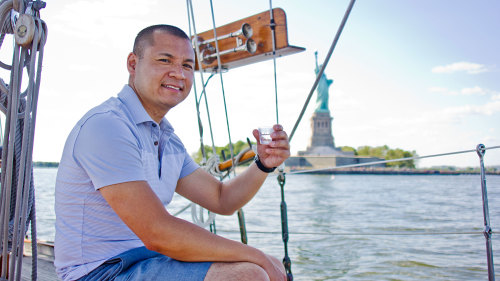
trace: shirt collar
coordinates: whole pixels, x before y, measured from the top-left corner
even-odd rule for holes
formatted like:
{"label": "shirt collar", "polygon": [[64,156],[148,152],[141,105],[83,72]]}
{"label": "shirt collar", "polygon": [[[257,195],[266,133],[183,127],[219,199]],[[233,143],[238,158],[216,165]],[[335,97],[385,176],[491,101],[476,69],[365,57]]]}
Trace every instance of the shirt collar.
{"label": "shirt collar", "polygon": [[[148,122],[155,122],[149,115],[143,106],[136,94],[134,90],[127,84],[126,84],[118,95],[118,97],[124,104],[131,114],[133,120],[137,124]],[[173,132],[173,128],[166,118],[164,116],[159,124],[161,130],[169,131]]]}

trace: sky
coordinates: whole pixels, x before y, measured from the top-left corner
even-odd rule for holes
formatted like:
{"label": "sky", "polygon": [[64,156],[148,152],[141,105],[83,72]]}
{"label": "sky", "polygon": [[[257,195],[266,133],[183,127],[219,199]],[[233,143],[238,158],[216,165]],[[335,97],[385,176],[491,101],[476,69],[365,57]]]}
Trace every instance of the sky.
{"label": "sky", "polygon": [[[500,1],[430,0],[393,0],[365,1],[357,0],[335,50],[325,70],[327,77],[334,80],[330,88],[329,108],[333,118],[332,127],[336,146],[387,146],[416,152],[421,156],[473,149],[481,142],[488,147],[500,145],[500,32]],[[33,161],[59,161],[67,136],[74,125],[86,111],[118,93],[127,82],[126,58],[131,49],[136,34],[144,27],[159,23],[174,24],[189,33],[186,1],[46,0],[47,6],[41,12],[41,17],[47,24],[49,32],[44,57],[33,156]],[[289,44],[306,48],[304,52],[276,59],[276,81],[278,96],[278,120],[288,132],[292,130],[315,79],[315,50],[321,64],[324,60],[350,1],[344,0],[275,1],[271,4],[286,11]],[[269,60],[229,70],[210,79],[206,90],[212,126],[210,130],[204,103],[200,114],[204,125],[203,143],[211,145],[210,131],[214,133],[215,146],[228,144],[230,134],[232,142],[252,138],[251,129],[276,122],[275,88],[273,61]],[[190,153],[198,150],[200,143],[193,91],[186,100],[168,113],[167,117]],[[214,22],[219,26],[268,10],[271,1],[245,1],[213,0]],[[315,105],[314,96],[291,142],[292,154],[305,150],[311,137],[310,120]],[[479,162],[476,153],[418,160],[419,168],[438,165],[477,166]],[[197,32],[209,30],[213,25],[209,0],[197,0],[193,4]],[[487,150],[485,157],[485,165],[500,165],[500,149]],[[201,83],[197,72],[196,92],[201,93]],[[225,115],[222,85],[223,83],[228,122]],[[12,56],[1,49],[2,58]]]}

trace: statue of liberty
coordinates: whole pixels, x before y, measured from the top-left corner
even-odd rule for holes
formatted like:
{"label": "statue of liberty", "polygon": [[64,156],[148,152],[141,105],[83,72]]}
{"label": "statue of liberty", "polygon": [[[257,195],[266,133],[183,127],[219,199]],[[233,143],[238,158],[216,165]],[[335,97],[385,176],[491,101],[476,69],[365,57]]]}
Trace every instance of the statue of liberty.
{"label": "statue of liberty", "polygon": [[[329,98],[329,88],[333,81],[332,79],[327,79],[326,74],[325,76],[324,71],[319,81],[317,88],[317,103],[315,111],[318,112],[329,112],[328,102]],[[316,50],[315,54],[316,64],[315,72],[317,76],[318,74],[322,65],[318,66],[318,61],[317,54],[318,52]]]}

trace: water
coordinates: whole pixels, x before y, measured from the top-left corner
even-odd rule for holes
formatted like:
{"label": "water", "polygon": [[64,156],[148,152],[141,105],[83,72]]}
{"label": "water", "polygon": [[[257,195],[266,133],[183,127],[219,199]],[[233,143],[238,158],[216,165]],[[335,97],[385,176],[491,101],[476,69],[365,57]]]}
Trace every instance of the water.
{"label": "water", "polygon": [[[485,239],[482,234],[483,222],[480,176],[391,176],[369,175],[303,175],[288,175],[285,184],[290,236],[288,246],[295,280],[488,280]],[[255,198],[244,208],[249,244],[280,258],[284,255],[283,244],[281,237],[280,206],[280,188],[275,177],[270,177]],[[54,232],[53,193],[56,169],[37,168],[34,173],[37,198],[38,233],[40,239],[53,240]],[[491,225],[494,230],[500,227],[500,176],[487,176],[487,183]],[[218,234],[231,239],[240,240],[237,216],[216,217]],[[168,210],[174,214],[189,202],[177,195]],[[500,261],[498,235],[493,234],[494,257]],[[191,221],[189,210],[179,216]],[[498,261],[495,265],[497,270],[496,279],[500,278]],[[455,234],[458,232],[472,232],[475,234]]]}

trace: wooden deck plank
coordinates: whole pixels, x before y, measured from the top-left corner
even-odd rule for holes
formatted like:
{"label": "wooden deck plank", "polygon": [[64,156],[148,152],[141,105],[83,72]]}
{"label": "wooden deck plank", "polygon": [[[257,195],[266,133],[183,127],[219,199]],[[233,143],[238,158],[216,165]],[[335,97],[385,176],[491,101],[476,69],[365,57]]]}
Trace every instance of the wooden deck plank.
{"label": "wooden deck plank", "polygon": [[[52,242],[42,241],[37,242],[37,280],[42,281],[55,281],[60,280],[57,276],[53,262],[54,262],[54,247]],[[26,281],[32,280],[31,275],[32,269],[31,240],[25,240],[24,247],[24,252],[22,269],[21,280]]]}
{"label": "wooden deck plank", "polygon": [[[54,263],[53,265],[53,260],[39,257],[37,260],[37,280],[42,281],[52,281],[61,280],[57,276],[55,270]],[[32,261],[32,257],[30,256],[23,257],[23,262],[21,278],[22,281],[28,281],[32,280],[31,277],[32,267],[31,269]]]}

